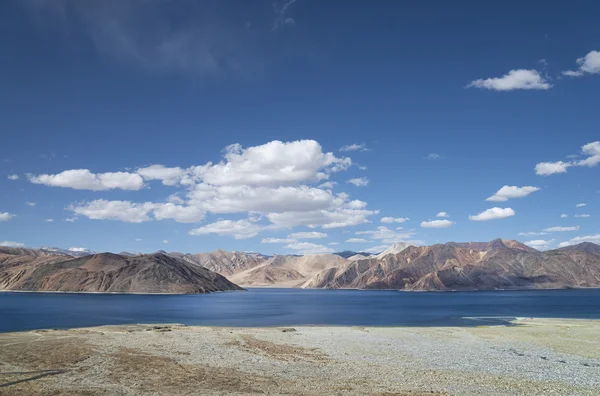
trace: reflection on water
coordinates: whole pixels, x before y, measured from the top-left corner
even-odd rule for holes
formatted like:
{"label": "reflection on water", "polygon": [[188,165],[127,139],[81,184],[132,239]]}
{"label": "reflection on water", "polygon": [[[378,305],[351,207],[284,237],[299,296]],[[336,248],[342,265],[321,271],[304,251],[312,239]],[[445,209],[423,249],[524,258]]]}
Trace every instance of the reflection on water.
{"label": "reflection on water", "polygon": [[0,293],[0,332],[45,328],[62,328],[114,324],[139,323],[181,323],[189,325],[244,326],[317,325],[410,326],[458,326],[506,323],[507,319],[515,317],[600,318],[600,289],[430,293],[417,293],[388,291],[316,290],[286,289],[251,289],[246,292],[233,292],[204,295],[141,295],[107,294],[29,293]]}

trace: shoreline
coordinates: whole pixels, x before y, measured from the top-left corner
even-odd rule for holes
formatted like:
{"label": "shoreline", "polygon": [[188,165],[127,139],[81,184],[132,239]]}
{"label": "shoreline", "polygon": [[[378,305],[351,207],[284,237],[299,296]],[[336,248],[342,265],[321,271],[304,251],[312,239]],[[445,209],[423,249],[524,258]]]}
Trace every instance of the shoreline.
{"label": "shoreline", "polygon": [[[177,324],[110,325],[66,330],[39,330],[0,334],[0,381],[13,384],[0,389],[0,394],[41,394],[45,392],[85,396],[110,394],[137,395],[173,394],[230,395],[265,394],[280,395],[366,394],[373,395],[498,395],[557,394],[592,395],[600,393],[600,320],[515,318],[510,326],[446,327],[297,326],[252,328],[200,326],[184,326]],[[30,372],[53,372],[31,381]]]}

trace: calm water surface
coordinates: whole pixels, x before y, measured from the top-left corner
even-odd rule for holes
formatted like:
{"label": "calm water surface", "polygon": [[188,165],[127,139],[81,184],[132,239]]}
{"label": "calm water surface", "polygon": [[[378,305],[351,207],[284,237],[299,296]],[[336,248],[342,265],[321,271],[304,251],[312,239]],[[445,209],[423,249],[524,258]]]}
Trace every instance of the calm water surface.
{"label": "calm water surface", "polygon": [[64,328],[114,324],[149,323],[181,323],[189,325],[238,326],[324,325],[407,326],[474,325],[500,323],[507,317],[600,318],[600,289],[529,291],[464,292],[442,293],[414,293],[386,291],[314,290],[284,289],[251,289],[246,292],[233,292],[204,295],[138,295],[116,294],[18,293],[0,292],[0,332],[48,328]]}

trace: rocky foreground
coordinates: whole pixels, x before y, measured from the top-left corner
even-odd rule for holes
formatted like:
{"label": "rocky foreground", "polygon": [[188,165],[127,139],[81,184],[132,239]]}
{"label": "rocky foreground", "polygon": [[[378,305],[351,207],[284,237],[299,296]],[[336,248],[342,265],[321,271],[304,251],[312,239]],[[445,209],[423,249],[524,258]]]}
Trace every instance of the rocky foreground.
{"label": "rocky foreground", "polygon": [[465,328],[375,328],[353,327],[305,327],[278,329],[187,327],[179,325],[153,325],[109,326],[83,329],[39,331],[0,334],[0,395],[239,395],[258,394],[281,395],[517,395],[543,394],[600,395],[600,321],[523,319],[515,321],[516,326]]}

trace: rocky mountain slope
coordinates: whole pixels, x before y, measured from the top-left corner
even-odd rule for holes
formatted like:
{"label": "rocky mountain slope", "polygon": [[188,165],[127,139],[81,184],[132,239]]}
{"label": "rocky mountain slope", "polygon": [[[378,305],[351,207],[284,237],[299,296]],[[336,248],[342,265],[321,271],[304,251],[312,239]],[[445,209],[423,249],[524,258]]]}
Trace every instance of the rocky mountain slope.
{"label": "rocky mountain slope", "polygon": [[160,253],[131,257],[108,253],[97,254],[76,258],[64,255],[48,253],[40,250],[0,248],[0,290],[86,292],[158,293],[204,293],[229,290],[242,290],[234,284],[221,275],[195,264]]}
{"label": "rocky mountain slope", "polygon": [[556,250],[563,251],[582,251],[595,254],[600,255],[600,245],[588,242],[584,242],[579,244],[563,247]]}
{"label": "rocky mountain slope", "polygon": [[196,264],[225,276],[230,276],[236,273],[256,267],[266,261],[269,257],[254,253],[236,252],[230,252],[223,250],[217,250],[209,253],[189,254],[185,254],[174,252],[168,253],[168,255],[184,260],[190,263]]}
{"label": "rocky mountain slope", "polygon": [[350,262],[350,260],[334,254],[313,254],[315,255],[296,256],[278,255],[268,258],[258,266],[232,275],[228,278],[238,284],[245,286],[267,286],[290,287],[298,287],[305,283],[318,273],[324,270],[333,268],[337,269]]}
{"label": "rocky mountain slope", "polygon": [[428,290],[479,290],[557,288],[578,287],[600,287],[600,255],[581,250],[559,250],[540,252],[518,242],[497,239],[488,243],[451,243],[417,247],[411,246],[396,254],[388,254],[383,257],[360,260],[351,262],[338,269],[331,268],[323,271],[312,278],[304,287],[317,288],[350,288],[373,289]]}

